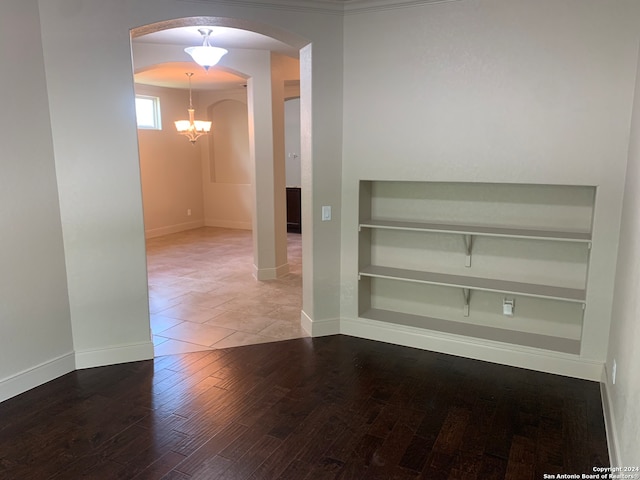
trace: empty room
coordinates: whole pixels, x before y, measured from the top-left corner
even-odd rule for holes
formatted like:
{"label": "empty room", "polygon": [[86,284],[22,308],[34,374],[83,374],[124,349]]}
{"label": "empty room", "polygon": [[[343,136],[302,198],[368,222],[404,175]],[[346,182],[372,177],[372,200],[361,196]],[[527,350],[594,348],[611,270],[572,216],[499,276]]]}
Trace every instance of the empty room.
{"label": "empty room", "polygon": [[[640,478],[640,376],[638,302],[640,271],[640,3],[633,0],[337,0],[6,0],[0,5],[1,117],[0,219],[0,478],[193,479],[233,478],[454,479]],[[201,65],[184,48],[217,49],[215,36],[184,41],[170,32],[184,27],[249,32],[272,44],[229,43],[215,66]],[[163,238],[198,237],[198,232],[239,231],[226,245],[207,241],[184,254],[191,263],[180,266],[162,254]],[[136,96],[161,98],[162,130],[137,129]],[[286,100],[299,97],[299,144],[290,148],[284,140]],[[287,233],[287,187],[299,187],[301,233]],[[246,123],[241,154],[224,159],[237,138],[225,125],[239,118]],[[142,77],[168,62],[175,62],[173,85]],[[239,261],[215,263],[229,245],[245,245]],[[212,86],[218,70],[235,84],[221,91]],[[295,159],[300,177],[287,179],[287,165]],[[289,254],[291,235],[296,235],[296,257]],[[274,321],[258,328],[257,316]],[[150,172],[165,183],[148,183]],[[194,352],[175,341],[198,345]]]}

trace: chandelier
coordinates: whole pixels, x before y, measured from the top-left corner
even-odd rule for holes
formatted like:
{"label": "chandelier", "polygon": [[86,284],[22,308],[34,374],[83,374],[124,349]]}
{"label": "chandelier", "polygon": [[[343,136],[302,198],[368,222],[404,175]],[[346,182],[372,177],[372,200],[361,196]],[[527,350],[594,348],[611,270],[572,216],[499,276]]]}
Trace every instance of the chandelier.
{"label": "chandelier", "polygon": [[179,134],[186,136],[193,145],[200,136],[208,134],[211,128],[211,121],[203,121],[195,120],[195,111],[192,104],[191,77],[194,73],[186,73],[189,80],[189,106],[188,110],[189,116],[189,120],[181,120],[175,121],[176,128]]}
{"label": "chandelier", "polygon": [[190,55],[196,63],[204,67],[207,71],[212,66],[216,65],[219,61],[228,51],[223,48],[215,47],[210,45],[209,40],[212,30],[206,28],[198,29],[203,38],[203,42],[202,46],[188,47],[183,50]]}

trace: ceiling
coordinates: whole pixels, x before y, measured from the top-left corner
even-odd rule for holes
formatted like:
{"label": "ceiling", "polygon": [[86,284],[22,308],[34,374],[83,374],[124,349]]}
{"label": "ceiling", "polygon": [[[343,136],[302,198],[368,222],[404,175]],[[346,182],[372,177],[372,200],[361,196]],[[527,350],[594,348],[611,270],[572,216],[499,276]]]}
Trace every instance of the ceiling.
{"label": "ceiling", "polygon": [[140,71],[135,74],[135,82],[139,84],[173,88],[182,88],[187,89],[189,80],[186,73],[193,73],[191,80],[193,90],[225,90],[242,87],[247,83],[246,79],[230,72],[217,68],[211,68],[207,71],[202,67],[193,62],[171,62],[157,65],[146,70]]}
{"label": "ceiling", "polygon": [[235,28],[216,26],[212,27],[188,26],[168,29],[148,34],[135,38],[134,42],[155,44],[178,45],[186,47],[191,46],[201,45],[203,39],[198,30],[203,27],[213,30],[210,36],[210,43],[214,46],[230,49],[237,48],[271,50],[288,56],[297,57],[299,52],[294,48],[284,43],[262,34]]}
{"label": "ceiling", "polygon": [[[177,88],[188,88],[188,80],[185,74],[189,72],[194,73],[192,80],[192,86],[194,90],[203,89],[209,90],[239,88],[246,84],[246,79],[242,77],[215,67],[205,70],[194,62],[175,62],[159,64],[141,71],[137,71],[135,75],[135,82],[141,84]],[[284,43],[267,36],[250,31],[227,27],[207,27],[213,31],[210,37],[211,45],[228,49],[252,49],[267,50],[296,58],[298,57],[298,50]],[[203,26],[190,26],[168,29],[151,33],[134,38],[132,43],[188,47],[202,44],[202,36],[197,30]]]}

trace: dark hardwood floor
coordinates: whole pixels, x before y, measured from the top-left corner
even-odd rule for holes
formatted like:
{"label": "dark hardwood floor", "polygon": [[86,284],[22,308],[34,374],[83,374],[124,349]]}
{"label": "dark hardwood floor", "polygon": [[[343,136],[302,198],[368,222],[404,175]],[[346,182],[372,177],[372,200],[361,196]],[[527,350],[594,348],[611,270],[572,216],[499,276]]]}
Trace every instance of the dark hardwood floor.
{"label": "dark hardwood floor", "polygon": [[148,361],[76,371],[0,404],[0,479],[54,479],[310,479],[542,479],[544,473],[591,473],[594,466],[609,465],[598,383],[540,373],[343,336],[332,336],[161,357]]}

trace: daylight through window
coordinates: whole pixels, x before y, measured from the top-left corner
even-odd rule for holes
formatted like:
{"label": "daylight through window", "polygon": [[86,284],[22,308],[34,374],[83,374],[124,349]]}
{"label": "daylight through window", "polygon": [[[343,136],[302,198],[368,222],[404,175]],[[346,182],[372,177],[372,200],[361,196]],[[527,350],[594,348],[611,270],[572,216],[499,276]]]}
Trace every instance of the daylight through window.
{"label": "daylight through window", "polygon": [[143,129],[150,129],[161,130],[160,102],[158,97],[138,95],[135,97],[136,107],[137,127]]}

